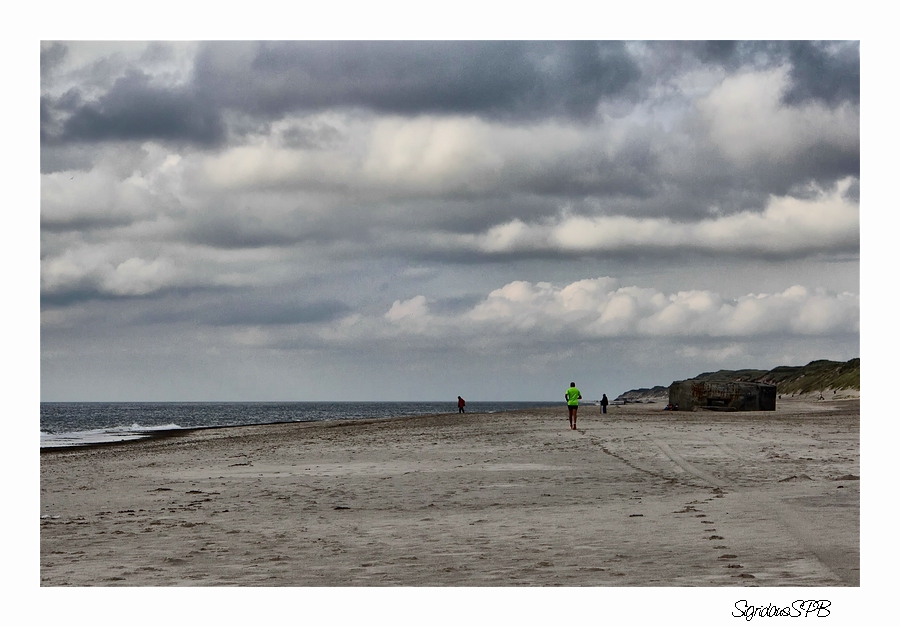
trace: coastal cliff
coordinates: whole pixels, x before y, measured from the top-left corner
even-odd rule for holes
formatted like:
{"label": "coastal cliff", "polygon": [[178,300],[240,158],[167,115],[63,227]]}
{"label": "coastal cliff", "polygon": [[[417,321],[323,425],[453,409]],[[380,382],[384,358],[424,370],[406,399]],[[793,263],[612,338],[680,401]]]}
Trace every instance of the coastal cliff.
{"label": "coastal cliff", "polygon": [[[860,359],[856,358],[845,362],[825,360],[815,360],[804,366],[779,366],[770,370],[745,369],[739,370],[721,370],[703,373],[690,378],[701,381],[737,381],[763,383],[775,385],[779,395],[790,394],[823,394],[827,392],[833,395],[838,392],[847,395],[859,396],[860,386]],[[613,402],[650,402],[665,401],[668,397],[668,386],[657,385],[651,388],[641,388],[628,391],[618,396]]]}

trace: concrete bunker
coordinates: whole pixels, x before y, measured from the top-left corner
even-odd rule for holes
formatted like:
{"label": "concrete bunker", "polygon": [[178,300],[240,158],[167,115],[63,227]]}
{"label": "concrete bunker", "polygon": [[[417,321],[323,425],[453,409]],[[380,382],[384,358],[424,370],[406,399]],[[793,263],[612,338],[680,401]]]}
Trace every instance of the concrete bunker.
{"label": "concrete bunker", "polygon": [[768,384],[739,381],[715,381],[685,380],[673,382],[669,387],[669,402],[672,407],[677,406],[679,410],[691,410],[699,408],[723,411],[774,411],[776,402],[776,386]]}

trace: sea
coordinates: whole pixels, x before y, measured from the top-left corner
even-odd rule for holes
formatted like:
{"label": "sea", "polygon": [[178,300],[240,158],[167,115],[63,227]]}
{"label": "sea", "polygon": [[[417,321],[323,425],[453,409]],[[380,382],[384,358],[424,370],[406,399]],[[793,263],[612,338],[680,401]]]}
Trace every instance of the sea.
{"label": "sea", "polygon": [[[374,419],[458,412],[455,400],[451,402],[77,402],[41,402],[40,407],[40,448],[44,449],[112,443],[150,438],[165,432],[190,429],[297,422]],[[467,401],[466,413],[492,413],[560,405],[552,402],[489,402]]]}

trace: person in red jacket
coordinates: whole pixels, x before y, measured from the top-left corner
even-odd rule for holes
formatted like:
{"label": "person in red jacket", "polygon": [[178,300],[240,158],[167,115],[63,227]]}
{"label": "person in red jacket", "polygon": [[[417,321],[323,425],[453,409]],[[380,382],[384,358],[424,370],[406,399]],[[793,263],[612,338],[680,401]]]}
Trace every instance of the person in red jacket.
{"label": "person in red jacket", "polygon": [[465,413],[465,409],[464,408],[466,403],[464,399],[460,396],[458,396],[458,413]]}

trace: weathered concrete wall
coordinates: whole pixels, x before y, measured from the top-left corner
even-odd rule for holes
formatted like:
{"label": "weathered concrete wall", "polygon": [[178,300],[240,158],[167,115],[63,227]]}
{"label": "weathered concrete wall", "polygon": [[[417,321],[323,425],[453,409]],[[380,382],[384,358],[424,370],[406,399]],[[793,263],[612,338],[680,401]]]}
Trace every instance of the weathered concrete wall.
{"label": "weathered concrete wall", "polygon": [[708,381],[686,380],[673,382],[669,388],[669,404],[678,406],[679,410],[691,410],[696,407],[736,411],[775,411],[776,387],[772,385],[748,382],[730,381]]}

